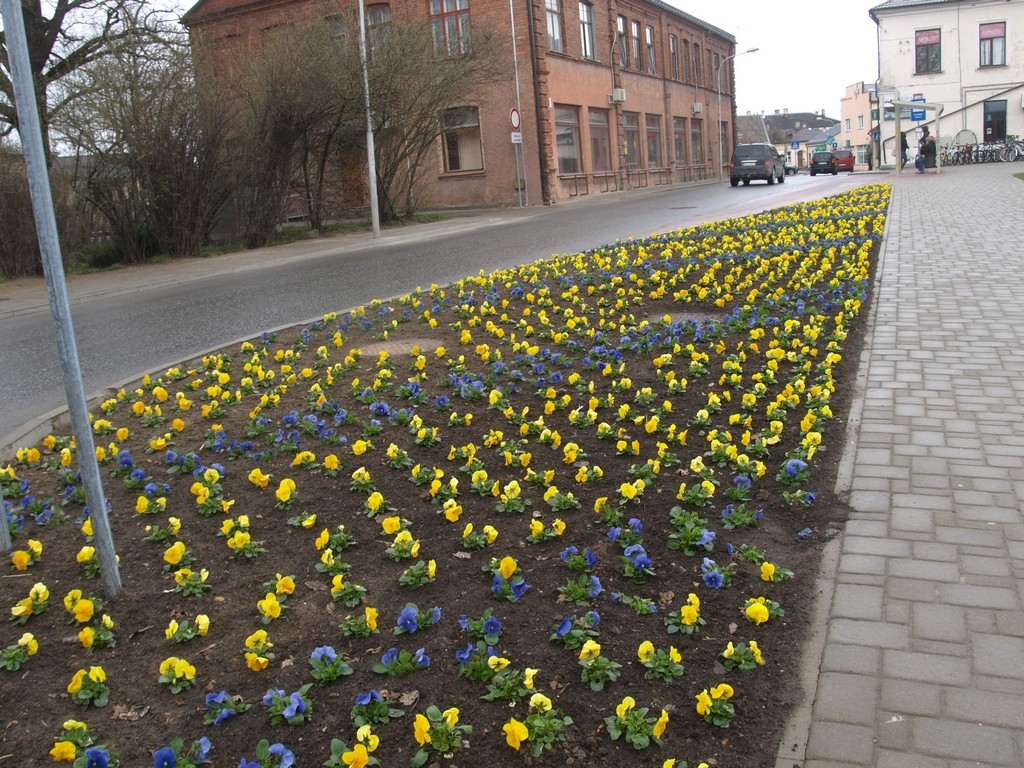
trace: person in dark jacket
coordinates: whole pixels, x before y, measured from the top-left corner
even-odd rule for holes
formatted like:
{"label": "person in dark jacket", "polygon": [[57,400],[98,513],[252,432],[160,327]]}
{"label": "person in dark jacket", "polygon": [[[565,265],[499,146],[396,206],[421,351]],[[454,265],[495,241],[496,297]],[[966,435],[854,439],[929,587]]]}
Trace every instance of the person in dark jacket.
{"label": "person in dark jacket", "polygon": [[901,130],[900,136],[901,162],[902,160],[901,168],[905,167],[908,161],[908,153],[909,147],[905,132]]}

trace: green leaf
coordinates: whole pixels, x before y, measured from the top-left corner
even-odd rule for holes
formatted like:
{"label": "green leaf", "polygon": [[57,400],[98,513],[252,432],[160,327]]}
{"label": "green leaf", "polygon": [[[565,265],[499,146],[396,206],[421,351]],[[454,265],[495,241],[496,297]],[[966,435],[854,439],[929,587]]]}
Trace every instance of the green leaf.
{"label": "green leaf", "polygon": [[411,759],[410,764],[411,768],[420,768],[428,761],[428,754],[425,750],[421,749],[416,753],[415,753]]}

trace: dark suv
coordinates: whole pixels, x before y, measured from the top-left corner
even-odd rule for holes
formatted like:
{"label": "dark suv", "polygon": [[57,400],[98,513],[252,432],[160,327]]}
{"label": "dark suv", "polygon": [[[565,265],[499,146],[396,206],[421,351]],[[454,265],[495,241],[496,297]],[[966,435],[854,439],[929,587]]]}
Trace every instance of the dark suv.
{"label": "dark suv", "polygon": [[830,173],[835,176],[838,173],[836,161],[832,151],[820,151],[813,153],[810,165],[810,175],[814,176],[819,173]]}
{"label": "dark suv", "polygon": [[731,186],[736,187],[742,179],[744,185],[748,185],[752,179],[763,179],[770,185],[776,182],[784,183],[785,179],[784,160],[773,145],[765,143],[738,144],[734,149],[729,168]]}

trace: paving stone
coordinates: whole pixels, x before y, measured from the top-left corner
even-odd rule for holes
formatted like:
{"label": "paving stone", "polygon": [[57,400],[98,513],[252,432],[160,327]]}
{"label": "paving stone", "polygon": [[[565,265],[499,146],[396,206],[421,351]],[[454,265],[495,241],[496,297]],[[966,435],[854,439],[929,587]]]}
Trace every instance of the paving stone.
{"label": "paving stone", "polygon": [[929,683],[903,680],[883,679],[881,683],[881,695],[879,700],[881,708],[896,713],[906,715],[922,715],[937,716],[943,712],[943,687]]}
{"label": "paving stone", "polygon": [[959,579],[960,571],[958,563],[948,563],[929,560],[923,561],[911,559],[900,559],[894,558],[889,560],[889,575],[896,577],[945,582],[955,582]]}
{"label": "paving stone", "polygon": [[827,642],[834,642],[842,644],[857,644],[880,648],[900,649],[909,647],[910,638],[908,626],[902,625],[895,625],[886,623],[843,619],[830,620],[827,638]]}
{"label": "paving stone", "polygon": [[852,584],[837,584],[834,593],[831,616],[836,617],[858,619],[866,619],[876,621],[882,620],[883,606],[883,589],[879,587],[874,587]]}
{"label": "paving stone", "polygon": [[976,690],[971,688],[947,689],[944,693],[944,711],[948,716],[968,722],[1007,728],[1013,728],[1024,732],[1024,690],[1015,694]]}
{"label": "paving stone", "polygon": [[[843,762],[867,766],[872,764],[874,745],[874,728],[852,724],[818,721],[812,723],[810,731],[806,753],[807,760],[823,760],[822,766],[831,766]],[[805,766],[811,764],[805,761]]]}
{"label": "paving stone", "polygon": [[952,657],[944,655],[921,653],[890,649],[883,652],[882,668],[883,676],[887,678],[932,682],[944,685],[966,685],[970,683],[972,670],[970,659]]}
{"label": "paving stone", "polygon": [[919,542],[912,545],[912,557],[916,560],[932,560],[944,562],[956,562],[959,556],[957,549],[954,545],[931,542]]}
{"label": "paving stone", "polygon": [[1014,738],[1007,730],[970,723],[959,723],[947,719],[913,718],[913,745],[915,752],[955,759],[986,761],[996,766],[1017,766],[1017,750]]}
{"label": "paving stone", "polygon": [[826,672],[842,672],[855,673],[863,675],[879,675],[881,661],[881,649],[877,648],[858,645],[847,645],[836,643],[827,643],[824,648],[821,669]]}
{"label": "paving stone", "polygon": [[1009,610],[1019,610],[1019,601],[1013,589],[962,584],[946,584],[938,583],[937,587],[940,597],[944,601],[952,604],[979,607],[988,607]]}
{"label": "paving stone", "polygon": [[826,672],[819,677],[817,693],[814,703],[813,715],[816,720],[861,724],[867,726],[873,726],[875,720],[876,704],[879,693],[879,681],[876,674],[864,675],[830,672]]}
{"label": "paving stone", "polygon": [[1010,567],[1006,558],[971,555],[963,555],[960,559],[961,570],[965,573],[988,576],[1007,577],[1011,576]]}
{"label": "paving stone", "polygon": [[875,768],[949,768],[949,764],[944,759],[921,755],[909,754],[905,751],[896,751],[881,749],[876,754]]}
{"label": "paving stone", "polygon": [[1024,681],[1024,638],[979,634],[971,637],[971,646],[975,670],[980,674],[1011,677]]}

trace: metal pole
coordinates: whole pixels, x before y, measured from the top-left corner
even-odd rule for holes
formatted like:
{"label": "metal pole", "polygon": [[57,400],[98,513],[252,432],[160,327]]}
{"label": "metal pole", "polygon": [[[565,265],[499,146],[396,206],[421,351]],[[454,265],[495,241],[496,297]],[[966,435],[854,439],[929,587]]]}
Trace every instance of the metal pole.
{"label": "metal pole", "polygon": [[[526,174],[525,149],[522,145],[514,145],[516,160],[517,188],[519,198],[519,206],[529,205]],[[522,115],[519,77],[515,19],[513,0],[509,0],[510,17],[512,40],[514,73],[516,93],[516,107],[520,115]],[[520,158],[522,158],[522,175],[520,175]]]}
{"label": "metal pole", "polygon": [[366,134],[368,177],[372,230],[374,238],[380,238],[380,227],[375,158],[373,125],[370,101],[366,39],[366,34],[364,0],[358,1],[360,35],[359,40],[360,59],[362,68],[364,91],[366,122]]}
{"label": "metal pole", "polygon": [[81,474],[90,515],[105,595],[112,599],[120,595],[121,583],[89,417],[73,328],[39,119],[31,72],[21,4],[13,0],[2,0],[1,6],[13,87],[38,239],[55,328],[66,393]]}
{"label": "metal pole", "polygon": [[716,70],[716,81],[718,96],[718,153],[719,157],[718,168],[718,177],[720,181],[723,177],[723,167],[724,163],[723,148],[722,109],[721,76],[721,72],[722,68],[726,62],[739,56],[749,53],[757,52],[760,48],[754,47],[721,59]]}

